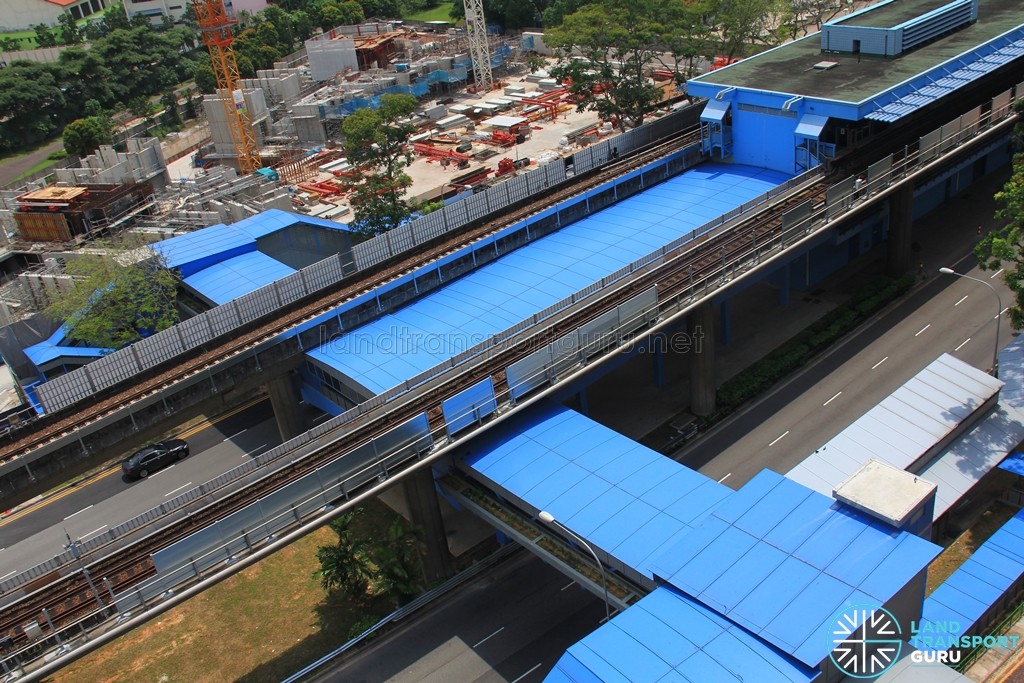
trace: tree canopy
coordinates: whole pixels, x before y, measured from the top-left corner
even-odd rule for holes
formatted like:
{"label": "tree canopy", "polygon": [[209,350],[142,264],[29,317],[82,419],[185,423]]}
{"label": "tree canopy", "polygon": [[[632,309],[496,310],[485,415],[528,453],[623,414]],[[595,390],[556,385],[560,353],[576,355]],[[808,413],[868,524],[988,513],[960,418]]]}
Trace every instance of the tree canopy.
{"label": "tree canopy", "polygon": [[160,260],[146,249],[145,260],[138,260],[140,245],[130,240],[118,242],[106,255],[84,254],[67,262],[66,271],[73,279],[73,287],[53,295],[46,313],[55,320],[64,321],[69,339],[99,348],[116,349],[138,340],[144,336],[164,330],[178,321],[176,298],[177,277],[164,267]]}
{"label": "tree canopy", "polygon": [[601,0],[566,16],[562,24],[546,33],[545,40],[559,51],[562,60],[552,71],[553,76],[568,82],[579,111],[587,109],[595,111],[605,120],[614,120],[621,129],[641,125],[645,114],[658,99],[659,91],[647,77],[647,71],[663,43],[668,26],[657,20],[665,5],[657,0]]}
{"label": "tree canopy", "polygon": [[412,162],[412,154],[407,145],[408,139],[415,131],[415,125],[402,121],[416,109],[418,102],[413,96],[386,94],[380,97],[380,106],[376,109],[360,109],[344,119],[342,127],[345,138],[343,145],[348,159],[355,171],[342,183],[352,194],[349,201],[352,207],[358,232],[365,236],[377,235],[398,226],[410,216],[411,208],[403,197],[413,181],[403,170]]}
{"label": "tree canopy", "polygon": [[109,120],[100,116],[94,116],[73,121],[66,126],[63,132],[63,143],[65,151],[69,154],[83,157],[95,151],[103,144],[110,144],[112,140]]}
{"label": "tree canopy", "polygon": [[[1024,327],[1024,123],[1017,123],[1014,132],[1014,144],[1017,151],[1013,158],[1013,165],[1010,178],[995,197],[1000,206],[996,217],[1005,221],[1005,225],[988,233],[974,249],[983,269],[1003,269],[1002,278],[1015,296],[1008,312],[1013,328],[1018,330]],[[1020,101],[1014,106],[1019,115],[1024,116],[1024,104]]]}

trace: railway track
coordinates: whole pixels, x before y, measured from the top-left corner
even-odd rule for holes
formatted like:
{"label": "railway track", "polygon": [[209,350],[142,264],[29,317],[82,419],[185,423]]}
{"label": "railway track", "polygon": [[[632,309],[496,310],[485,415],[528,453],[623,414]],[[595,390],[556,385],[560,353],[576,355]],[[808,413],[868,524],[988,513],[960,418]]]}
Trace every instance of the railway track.
{"label": "railway track", "polygon": [[[290,464],[252,485],[244,495],[213,502],[198,513],[92,565],[93,577],[108,577],[117,593],[154,574],[149,554],[187,536],[337,458],[404,421],[425,412],[432,431],[443,430],[441,402],[488,375],[493,378],[497,395],[508,390],[504,368],[544,345],[559,338],[652,286],[656,286],[661,302],[681,294],[695,281],[715,272],[737,255],[746,253],[781,233],[784,213],[805,201],[820,207],[830,184],[825,178],[731,228],[703,235],[675,252],[612,295],[582,305],[572,318],[547,325],[532,336],[529,344],[518,343],[472,367],[469,373],[456,368],[395,399],[382,408],[354,419],[345,426],[346,434],[316,454]],[[430,258],[438,258],[537,211],[540,203],[530,203],[501,218],[492,219],[431,249],[428,255],[412,255],[334,293],[329,303],[309,303],[245,334],[233,344],[227,344],[194,360],[189,371],[154,378],[147,387],[166,387],[177,378],[203,370],[221,356],[251,347],[310,317],[403,274]],[[28,621],[35,621],[42,608],[58,616],[53,622],[58,626],[75,620],[95,609],[96,598],[90,595],[81,573],[50,583],[37,580],[36,593],[0,611],[0,631],[22,643],[25,637],[19,626]],[[544,198],[543,207],[563,200],[691,143],[697,135],[693,131],[586,176],[585,184],[571,184]],[[124,400],[107,399],[108,411],[124,405]],[[147,393],[142,388],[133,400]]]}
{"label": "railway track", "polygon": [[[190,535],[307,474],[420,413],[427,413],[432,433],[444,433],[441,402],[490,375],[499,395],[508,389],[504,368],[539,348],[562,337],[646,289],[657,285],[660,299],[668,298],[684,287],[691,274],[707,274],[718,268],[721,261],[745,250],[756,234],[767,235],[781,224],[781,214],[796,204],[823,195],[826,184],[820,183],[794,197],[775,203],[769,217],[753,218],[724,232],[701,236],[665,264],[652,268],[615,294],[584,305],[570,318],[546,326],[531,336],[528,343],[513,344],[506,351],[477,364],[470,373],[455,369],[428,382],[424,389],[396,398],[383,409],[366,414],[345,425],[346,434],[316,454],[285,466],[247,488],[244,496],[234,496],[213,502],[186,520],[164,528],[120,553],[96,564],[92,570],[94,576],[104,577],[103,568],[124,572],[123,567],[146,567],[151,553]],[[0,630],[18,641],[22,637],[17,626],[40,612],[43,607],[60,617],[53,620],[57,627],[74,621],[96,608],[95,598],[91,598],[83,576],[76,574],[50,586],[45,590],[0,611]],[[154,574],[149,570],[118,575],[114,592],[122,591]]]}
{"label": "railway track", "polygon": [[174,359],[154,374],[138,377],[132,386],[124,386],[116,393],[101,393],[94,397],[92,405],[82,404],[41,417],[6,435],[7,443],[0,444],[0,462],[24,456],[58,439],[130,406],[138,401],[165,390],[177,382],[204,371],[226,358],[243,352],[278,335],[284,331],[378,287],[424,264],[442,257],[554,204],[590,189],[699,140],[699,131],[691,129],[595,171],[574,177],[552,193],[525,203],[504,214],[485,219],[479,224],[452,235],[445,235],[423,249],[414,250],[397,261],[358,272],[358,281],[344,280],[336,286],[295,303],[236,335],[223,337],[216,347],[206,346],[199,354]]}
{"label": "railway track", "polygon": [[[402,275],[425,262],[442,257],[551,205],[569,198],[696,142],[699,138],[697,131],[689,131],[603,168],[545,197],[446,240],[424,254],[412,255],[334,293],[276,318],[238,338],[230,339],[216,349],[207,351],[177,372],[167,372],[142,383],[129,393],[98,400],[93,414],[71,423],[64,421],[54,424],[43,434],[11,444],[0,453],[24,453],[54,438],[123,408],[155,391],[163,391],[175,381],[203,371],[224,357],[236,354],[271,338],[285,330]],[[189,535],[316,468],[366,439],[366,427],[357,420],[345,426],[355,436],[314,460],[278,471],[242,496],[219,502],[181,524],[166,529],[133,545],[130,557],[121,553],[99,560],[89,567],[94,578],[109,580],[113,592],[117,593],[153,575],[155,570],[149,557],[151,553]],[[28,597],[0,611],[0,634],[7,634],[17,645],[27,640],[21,625],[38,619],[44,608],[58,629],[97,608],[97,600],[81,572],[62,578],[55,573],[35,579],[27,588]],[[421,410],[408,410],[400,414],[392,412],[372,423],[377,434]],[[435,426],[441,414],[440,401],[455,385],[449,385],[427,399],[435,409],[428,411]],[[99,600],[105,604],[110,602],[109,591],[101,587]]]}

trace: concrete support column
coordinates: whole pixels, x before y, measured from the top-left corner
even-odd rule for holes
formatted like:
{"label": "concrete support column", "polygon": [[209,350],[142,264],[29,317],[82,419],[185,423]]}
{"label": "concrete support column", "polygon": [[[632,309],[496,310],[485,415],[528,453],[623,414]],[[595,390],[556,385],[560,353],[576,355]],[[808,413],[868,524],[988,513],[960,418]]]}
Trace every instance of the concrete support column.
{"label": "concrete support column", "polygon": [[791,283],[791,263],[787,263],[780,269],[781,279],[779,286],[779,307],[784,309],[790,307]]}
{"label": "concrete support column", "polygon": [[587,389],[583,388],[578,392],[577,397],[579,412],[583,415],[589,415],[589,403]]}
{"label": "concrete support column", "polygon": [[731,345],[732,331],[731,299],[725,299],[720,304],[720,316],[721,330],[720,334],[722,347],[727,347]]}
{"label": "concrete support column", "polygon": [[661,388],[665,386],[666,381],[665,358],[666,349],[665,348],[664,338],[668,336],[666,332],[657,338],[651,338],[650,345],[653,368],[653,380],[656,387]]}
{"label": "concrete support column", "polygon": [[300,407],[301,398],[300,387],[300,378],[297,371],[292,370],[271,378],[267,383],[267,389],[281,438],[286,441],[308,430]]}
{"label": "concrete support column", "polygon": [[420,467],[402,479],[404,493],[412,522],[422,530],[426,549],[424,564],[425,577],[428,585],[446,579],[453,575],[454,569],[431,467]]}
{"label": "concrete support column", "polygon": [[914,265],[912,261],[913,187],[913,183],[907,183],[906,186],[894,192],[889,199],[889,215],[887,269],[889,275],[897,277],[912,269]]}
{"label": "concrete support column", "polygon": [[692,349],[689,355],[690,397],[690,411],[698,416],[706,416],[715,411],[716,385],[714,367],[715,356],[714,307],[710,302],[705,302],[692,311],[687,317],[687,329]]}

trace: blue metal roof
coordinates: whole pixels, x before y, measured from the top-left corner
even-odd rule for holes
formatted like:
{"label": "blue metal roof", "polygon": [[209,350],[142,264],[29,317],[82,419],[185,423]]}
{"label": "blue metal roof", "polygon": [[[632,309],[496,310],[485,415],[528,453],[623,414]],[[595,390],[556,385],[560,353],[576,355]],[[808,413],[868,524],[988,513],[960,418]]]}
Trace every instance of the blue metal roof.
{"label": "blue metal roof", "polygon": [[571,410],[558,405],[545,403],[512,418],[493,434],[486,434],[470,443],[464,463],[491,482],[505,497],[531,512],[548,511],[563,524],[624,566],[651,578],[650,559],[681,537],[731,493],[730,489]]}
{"label": "blue metal roof", "polygon": [[221,305],[289,275],[296,270],[258,251],[251,251],[222,261],[215,266],[203,269],[183,279],[186,284],[214,304]]}
{"label": "blue metal roof", "polygon": [[[949,648],[948,638],[965,634],[1024,574],[1024,509],[1013,517],[984,543],[944,582],[925,600],[918,634],[911,639],[911,644],[924,651],[941,651]],[[947,633],[946,627],[954,622],[960,626],[959,632]]]}
{"label": "blue metal roof", "polygon": [[458,279],[391,314],[378,319],[307,353],[315,360],[342,373],[375,394],[395,386],[528,317],[783,182],[788,176],[774,171],[726,164],[704,164],[548,235]]}
{"label": "blue metal roof", "polygon": [[656,576],[811,667],[817,667],[830,651],[824,625],[840,610],[859,605],[883,606],[937,555],[940,548],[907,532],[900,532],[773,472],[765,469],[653,562]]}
{"label": "blue metal roof", "polygon": [[1000,469],[1016,474],[1019,476],[1024,476],[1024,453],[1014,451],[1003,461],[999,464]]}
{"label": "blue metal roof", "polygon": [[179,269],[183,277],[188,277],[205,268],[215,265],[240,254],[256,250],[256,239],[300,223],[332,230],[348,231],[348,225],[276,209],[271,209],[229,225],[220,224],[153,244],[151,248],[163,256],[168,267]]}
{"label": "blue metal roof", "polygon": [[582,683],[602,681],[652,681],[705,683],[710,682],[807,683],[820,673],[797,662],[693,600],[669,588],[657,589],[615,618],[569,648],[545,679],[549,683]]}

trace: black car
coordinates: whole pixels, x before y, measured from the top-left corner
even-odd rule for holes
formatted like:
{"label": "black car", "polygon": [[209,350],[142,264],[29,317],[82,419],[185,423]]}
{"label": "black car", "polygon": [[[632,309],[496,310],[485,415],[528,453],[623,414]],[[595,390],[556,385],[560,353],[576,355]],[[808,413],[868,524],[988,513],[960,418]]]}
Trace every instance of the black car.
{"label": "black car", "polygon": [[129,478],[144,478],[159,469],[175,461],[183,459],[189,455],[189,445],[182,439],[171,439],[166,441],[153,444],[140,449],[122,463],[122,468],[125,476]]}

